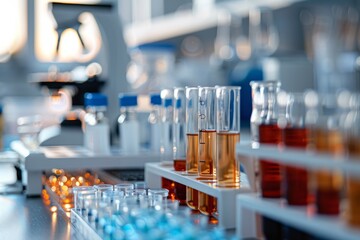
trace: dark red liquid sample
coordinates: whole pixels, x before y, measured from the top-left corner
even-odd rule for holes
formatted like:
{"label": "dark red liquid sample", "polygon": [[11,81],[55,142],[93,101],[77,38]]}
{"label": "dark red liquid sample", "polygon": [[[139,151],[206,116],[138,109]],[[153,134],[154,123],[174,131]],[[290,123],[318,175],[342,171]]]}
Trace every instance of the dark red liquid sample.
{"label": "dark red liquid sample", "polygon": [[179,183],[175,183],[175,196],[176,200],[179,200],[180,205],[186,205],[186,186],[184,185]]}
{"label": "dark red liquid sample", "polygon": [[175,189],[175,182],[173,182],[173,181],[166,178],[162,178],[162,188],[164,188],[168,190],[169,190],[168,197],[166,198],[173,200],[177,199],[176,198]]}
{"label": "dark red liquid sample", "polygon": [[[279,198],[282,196],[281,185],[282,178],[279,164],[270,162],[265,159],[260,159],[260,176],[262,196],[268,198]],[[277,145],[281,144],[282,140],[282,132],[280,128],[275,124],[261,124],[259,127],[259,144],[272,144]]]}
{"label": "dark red liquid sample", "polygon": [[[309,201],[308,186],[308,174],[306,170],[302,168],[286,166],[285,169],[285,187],[284,185],[285,194],[288,204],[293,205],[307,205]],[[304,128],[291,128],[289,127],[284,130],[284,142],[285,146],[299,148],[304,149],[307,147],[309,139],[309,131]]]}
{"label": "dark red liquid sample", "polygon": [[339,213],[340,199],[340,194],[339,190],[335,189],[317,189],[316,192],[316,202],[318,214],[319,213],[330,215],[338,215]]}
{"label": "dark red liquid sample", "polygon": [[186,159],[174,159],[173,162],[174,170],[177,171],[186,171]]}

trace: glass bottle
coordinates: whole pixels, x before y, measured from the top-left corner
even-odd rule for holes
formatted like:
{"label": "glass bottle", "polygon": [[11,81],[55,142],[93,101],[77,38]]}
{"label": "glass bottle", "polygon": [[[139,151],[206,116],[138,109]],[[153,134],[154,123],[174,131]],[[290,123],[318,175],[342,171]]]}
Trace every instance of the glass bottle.
{"label": "glass bottle", "polygon": [[[264,98],[264,105],[262,109],[262,114],[264,115],[264,119],[259,126],[259,144],[265,144],[280,145],[282,142],[282,132],[278,125],[279,113],[278,115],[279,108],[277,100],[277,95],[280,89],[280,83],[277,81],[266,81],[261,87],[260,91]],[[272,198],[279,198],[282,196],[281,185],[282,178],[279,164],[270,161],[266,161],[266,159],[260,159],[260,172],[261,192],[263,197]]]}
{"label": "glass bottle", "polygon": [[160,142],[161,122],[161,99],[160,94],[156,93],[150,95],[150,104],[152,105],[152,109],[148,119],[149,124],[150,122],[151,140],[151,144],[150,142],[151,150],[156,153],[160,153]]}
{"label": "glass bottle", "polygon": [[108,121],[105,115],[107,108],[108,103],[105,95],[98,93],[86,93],[84,96],[84,102],[86,110],[86,113],[84,117],[85,126],[84,137],[84,143],[85,147],[95,154],[110,154],[110,131]]}
{"label": "glass bottle", "polygon": [[129,94],[119,94],[120,115],[118,120],[120,135],[119,133],[120,139],[120,146],[123,152],[127,154],[138,154],[140,149],[140,144],[139,125],[137,117],[137,113],[136,109],[137,105],[137,95]]}
{"label": "glass bottle", "polygon": [[[284,130],[283,141],[284,139],[284,145],[291,148],[304,149],[308,147],[310,136],[310,132],[306,125],[306,108],[304,100],[304,93],[289,93],[288,96],[286,110],[287,108],[287,124]],[[285,184],[284,188],[285,196],[289,205],[307,205],[309,200],[308,187],[308,173],[306,169],[299,167],[289,166],[285,166]]]}
{"label": "glass bottle", "polygon": [[[343,155],[344,151],[344,136],[340,129],[340,114],[336,99],[337,99],[335,94],[318,94],[314,96],[317,99],[314,108],[316,113],[313,126],[311,126],[311,137],[313,142],[313,146],[316,152],[328,154],[335,156]],[[340,193],[343,183],[342,174],[337,171],[319,170],[315,172],[315,191],[317,212],[321,214],[332,215],[338,215],[340,210]]]}

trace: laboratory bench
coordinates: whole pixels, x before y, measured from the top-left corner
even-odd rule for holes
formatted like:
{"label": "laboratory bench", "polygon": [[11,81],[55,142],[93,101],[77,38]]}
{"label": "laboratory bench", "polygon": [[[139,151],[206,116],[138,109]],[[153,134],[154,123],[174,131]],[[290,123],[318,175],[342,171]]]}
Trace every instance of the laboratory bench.
{"label": "laboratory bench", "polygon": [[19,240],[32,239],[36,240],[49,239],[74,239],[71,235],[70,223],[66,218],[66,216],[59,211],[51,212],[50,208],[45,205],[41,197],[27,197],[23,194],[19,193],[18,194],[0,195],[0,240],[6,239]]}

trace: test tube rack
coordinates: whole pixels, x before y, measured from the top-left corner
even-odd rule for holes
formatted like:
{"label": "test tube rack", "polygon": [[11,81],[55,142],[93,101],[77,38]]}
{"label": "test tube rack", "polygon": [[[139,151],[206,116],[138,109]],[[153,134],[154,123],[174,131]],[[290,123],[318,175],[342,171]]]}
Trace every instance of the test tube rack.
{"label": "test tube rack", "polygon": [[[210,184],[197,180],[198,176],[193,176],[185,175],[184,173],[175,171],[172,166],[166,165],[161,164],[163,163],[145,163],[145,179],[148,187],[153,188],[157,188],[161,187],[161,178],[163,177],[191,188],[195,189],[213,197],[217,198],[217,209],[219,214],[218,218],[220,226],[226,229],[234,229],[236,216],[235,217],[236,199],[236,195],[239,194],[249,193],[253,191],[252,190],[249,185],[248,180],[246,174],[241,173],[240,178],[240,188],[224,188],[213,186],[213,184]],[[248,216],[253,218],[254,216]]]}
{"label": "test tube rack", "polygon": [[16,152],[19,156],[20,162],[20,166],[22,173],[22,177],[23,185],[26,186],[26,195],[31,196],[40,195],[42,188],[42,179],[44,171],[49,171],[55,168],[69,170],[79,170],[88,169],[92,170],[117,169],[144,169],[145,163],[150,162],[158,162],[161,156],[145,150],[137,154],[132,155],[113,150],[110,155],[95,155],[82,146],[59,146],[39,147],[35,152],[29,149],[20,141],[12,141],[11,146],[12,150]]}
{"label": "test tube rack", "polygon": [[[238,238],[260,238],[258,231],[257,233],[256,222],[252,219],[249,220],[248,216],[257,213],[273,219],[319,237],[330,239],[354,240],[360,238],[360,230],[352,228],[346,225],[341,216],[328,216],[316,214],[315,205],[301,206],[288,206],[285,199],[269,199],[261,198],[258,194],[254,194],[238,195],[236,202],[237,215],[236,224],[236,231]],[[323,169],[341,171],[349,175],[360,175],[360,160],[352,158],[336,156],[291,148],[280,147],[264,144],[255,147],[250,144],[245,144],[239,143],[236,148],[237,158],[247,169],[253,169],[254,161],[264,158],[270,161],[285,165],[295,166],[305,168],[310,170]],[[255,180],[254,175],[250,179]]]}

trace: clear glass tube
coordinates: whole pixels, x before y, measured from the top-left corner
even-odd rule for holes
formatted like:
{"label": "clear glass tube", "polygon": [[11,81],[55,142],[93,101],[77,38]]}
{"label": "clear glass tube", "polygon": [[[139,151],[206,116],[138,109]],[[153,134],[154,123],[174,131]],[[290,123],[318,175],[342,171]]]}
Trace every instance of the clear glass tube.
{"label": "clear glass tube", "polygon": [[130,183],[122,183],[114,185],[114,191],[117,191],[124,192],[125,196],[128,195],[128,192],[133,189],[134,189],[134,184]]}
{"label": "clear glass tube", "polygon": [[212,87],[200,87],[199,90],[198,116],[199,139],[199,148],[198,171],[200,177],[207,177],[212,179],[216,179],[216,103],[216,88]]}
{"label": "clear glass tube", "polygon": [[171,159],[173,155],[173,138],[172,134],[173,118],[173,90],[171,89],[165,89],[161,91],[162,108],[161,117],[161,128],[160,145],[161,162],[164,164],[168,165],[172,165],[173,163]]}
{"label": "clear glass tube", "polygon": [[175,171],[186,171],[186,134],[185,130],[186,116],[186,107],[185,103],[186,101],[185,92],[185,88],[174,88],[174,93],[173,110],[174,108],[173,117],[173,163]]}
{"label": "clear glass tube", "polygon": [[74,200],[74,207],[76,211],[81,211],[82,207],[83,206],[81,201],[79,199],[79,193],[96,193],[96,189],[94,187],[90,186],[80,186],[78,187],[73,187],[72,192],[73,190]]}
{"label": "clear glass tube", "polygon": [[[198,127],[198,109],[199,89],[196,87],[187,87],[186,90],[186,133],[187,137],[186,160],[186,170],[187,174],[194,175],[198,175],[198,157],[199,156],[198,147],[199,143],[198,138],[199,134]],[[193,209],[198,209],[198,191],[189,187],[186,187],[186,202],[189,207]]]}
{"label": "clear glass tube", "polygon": [[[343,123],[343,127],[347,135],[346,142],[347,149],[350,156],[351,157],[358,160],[360,159],[360,94],[353,94],[350,99],[349,102],[350,111],[346,115],[345,121]],[[360,179],[358,176],[350,175],[347,180],[347,216],[346,220],[349,225],[360,229],[360,208],[359,204],[360,200]]]}
{"label": "clear glass tube", "polygon": [[[306,149],[308,146],[310,138],[310,132],[306,125],[306,109],[304,95],[303,93],[288,93],[287,96],[286,111],[287,123],[284,129],[283,137],[284,145],[288,147],[302,149]],[[285,194],[288,204],[293,205],[307,205],[309,200],[308,181],[308,173],[306,169],[298,167],[289,166],[285,166],[285,185],[284,190]]]}
{"label": "clear glass tube", "polygon": [[113,185],[109,184],[97,184],[99,185],[94,185],[94,187],[97,191],[97,196],[100,200],[102,198],[103,194],[103,192],[111,190],[109,191],[113,191]]}
{"label": "clear glass tube", "polygon": [[235,187],[239,186],[240,180],[240,167],[236,159],[235,148],[236,150],[236,145],[240,140],[240,87],[220,87],[216,89],[217,121],[217,170],[216,174],[217,178],[217,182],[218,186]]}
{"label": "clear glass tube", "polygon": [[[279,115],[279,108],[277,100],[277,97],[280,90],[280,83],[277,81],[266,81],[261,87],[260,91],[264,98],[263,105],[261,112],[261,118],[262,120],[259,126],[259,144],[271,144],[278,145],[282,144],[282,131],[278,125]],[[260,164],[260,174],[261,192],[263,197],[274,198],[278,198],[282,196],[282,189],[281,187],[282,177],[279,164],[270,161],[266,161],[266,159],[261,159]]]}
{"label": "clear glass tube", "polygon": [[[343,155],[345,150],[344,143],[344,136],[340,127],[340,114],[337,102],[337,98],[335,94],[318,94],[315,108],[316,118],[313,125],[311,127],[311,133],[313,141],[313,146],[316,152],[323,153],[327,153],[336,156]],[[320,170],[315,172],[315,190],[317,211],[321,214],[332,215],[338,215],[340,211],[340,194],[343,184],[343,178],[341,172],[335,171]]]}

